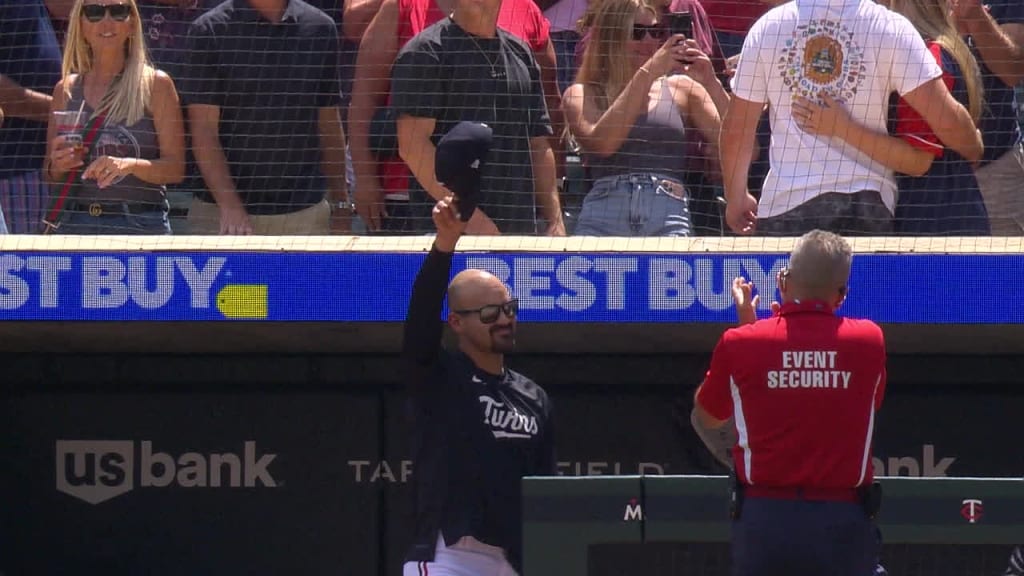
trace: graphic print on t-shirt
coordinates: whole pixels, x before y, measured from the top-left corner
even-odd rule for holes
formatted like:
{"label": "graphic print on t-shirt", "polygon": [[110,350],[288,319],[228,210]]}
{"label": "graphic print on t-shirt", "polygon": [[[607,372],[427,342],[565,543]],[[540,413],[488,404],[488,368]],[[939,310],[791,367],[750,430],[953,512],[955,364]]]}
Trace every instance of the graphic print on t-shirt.
{"label": "graphic print on t-shirt", "polygon": [[[104,128],[98,135],[95,142],[90,151],[91,159],[94,160],[102,156],[109,156],[115,158],[136,158],[141,157],[141,150],[138,141],[132,133],[122,125]],[[126,175],[120,175],[112,182],[116,184],[123,180]]]}
{"label": "graphic print on t-shirt", "polygon": [[863,60],[863,50],[851,32],[839,22],[827,20],[812,20],[807,23],[797,27],[791,39],[787,40],[778,67],[785,85],[793,94],[817,101],[821,92],[825,92],[838,101],[849,101],[857,92],[864,80],[866,69]]}
{"label": "graphic print on t-shirt", "polygon": [[537,435],[538,429],[537,421],[535,416],[522,413],[512,405],[488,395],[481,394],[478,399],[483,410],[483,421],[496,439],[510,438],[519,439],[528,439]]}

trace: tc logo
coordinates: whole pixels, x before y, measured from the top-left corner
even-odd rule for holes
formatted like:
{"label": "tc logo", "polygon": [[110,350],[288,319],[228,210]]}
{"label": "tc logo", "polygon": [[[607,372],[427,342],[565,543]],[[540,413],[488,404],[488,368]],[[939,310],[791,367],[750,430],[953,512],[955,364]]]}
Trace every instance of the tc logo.
{"label": "tc logo", "polygon": [[623,521],[643,521],[643,514],[641,505],[638,503],[637,499],[633,498],[628,503],[625,508]]}
{"label": "tc logo", "polygon": [[960,511],[961,516],[965,518],[969,523],[974,524],[981,520],[983,516],[983,503],[981,500],[973,499],[964,499],[962,503]]}
{"label": "tc logo", "polygon": [[125,493],[133,489],[133,466],[134,445],[133,441],[102,441],[58,440],[56,444],[56,485],[58,490],[92,504],[97,504]]}

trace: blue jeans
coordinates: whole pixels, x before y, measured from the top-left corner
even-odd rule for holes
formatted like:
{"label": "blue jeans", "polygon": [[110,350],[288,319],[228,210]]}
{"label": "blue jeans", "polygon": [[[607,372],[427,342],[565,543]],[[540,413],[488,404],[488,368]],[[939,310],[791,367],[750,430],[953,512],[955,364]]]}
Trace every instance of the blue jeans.
{"label": "blue jeans", "polygon": [[552,32],[550,36],[553,43],[556,56],[557,68],[557,82],[559,91],[562,95],[574,81],[576,72],[575,59],[575,52],[580,38],[579,34],[574,31],[561,31],[557,32]]}
{"label": "blue jeans", "polygon": [[120,211],[107,211],[99,215],[91,215],[87,208],[68,210],[61,217],[60,225],[55,232],[59,234],[92,235],[106,234],[111,235],[168,235],[172,233],[168,216],[169,210],[165,201],[163,208],[140,212],[131,212],[127,203],[120,203]]}
{"label": "blue jeans", "polygon": [[573,235],[580,236],[612,236],[635,237],[672,236],[690,236],[692,229],[687,194],[680,195],[660,182],[668,179],[682,190],[682,184],[676,179],[646,172],[605,177],[597,180],[584,200]]}

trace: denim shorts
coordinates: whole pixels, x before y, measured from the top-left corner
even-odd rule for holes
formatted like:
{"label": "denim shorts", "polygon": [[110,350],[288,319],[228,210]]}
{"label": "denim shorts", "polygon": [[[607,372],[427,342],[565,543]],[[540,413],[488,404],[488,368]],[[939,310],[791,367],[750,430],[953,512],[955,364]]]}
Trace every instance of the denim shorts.
{"label": "denim shorts", "polygon": [[652,173],[635,173],[598,178],[584,200],[573,235],[579,236],[618,236],[629,237],[690,236],[692,230],[688,195],[681,181],[676,178]]}

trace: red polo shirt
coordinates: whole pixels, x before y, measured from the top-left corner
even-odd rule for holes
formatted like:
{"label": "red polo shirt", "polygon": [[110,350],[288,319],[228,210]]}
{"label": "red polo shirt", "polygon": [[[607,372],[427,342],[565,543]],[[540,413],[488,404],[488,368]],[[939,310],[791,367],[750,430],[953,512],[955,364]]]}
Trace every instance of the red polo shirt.
{"label": "red polo shirt", "polygon": [[757,20],[773,7],[759,0],[702,0],[701,4],[703,5],[712,25],[716,31],[745,35]]}
{"label": "red polo shirt", "polygon": [[743,484],[773,487],[851,488],[872,482],[871,445],[875,412],[881,405],[886,383],[884,337],[875,322],[840,317],[824,302],[785,303],[778,316],[725,331],[715,349],[707,376],[697,393],[697,402],[716,419],[724,420],[734,416],[738,439],[733,455],[737,476]]}

